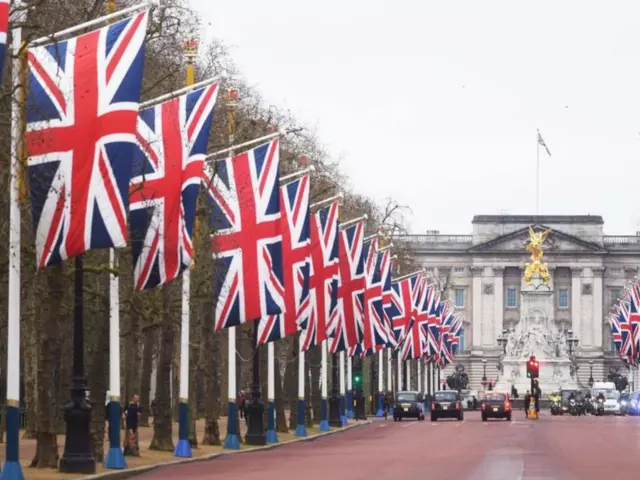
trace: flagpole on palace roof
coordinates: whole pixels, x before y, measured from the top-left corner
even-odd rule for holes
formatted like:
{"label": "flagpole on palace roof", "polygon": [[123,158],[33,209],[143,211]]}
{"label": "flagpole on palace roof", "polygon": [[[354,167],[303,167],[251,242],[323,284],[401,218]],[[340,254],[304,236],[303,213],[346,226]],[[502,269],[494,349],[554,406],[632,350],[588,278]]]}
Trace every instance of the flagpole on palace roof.
{"label": "flagpole on palace roof", "polygon": [[536,145],[536,202],[536,216],[539,216],[539,188],[540,166],[539,152],[540,148],[540,132],[538,128],[537,132]]}
{"label": "flagpole on palace roof", "polygon": [[18,89],[17,101],[12,102],[11,121],[10,205],[9,256],[8,315],[7,335],[6,410],[5,422],[6,428],[6,451],[4,464],[0,479],[5,480],[22,480],[24,476],[19,459],[20,417],[20,362],[21,358],[20,345],[20,315],[21,267],[21,221],[20,198],[24,153],[24,109],[26,69],[26,51],[22,36],[22,25],[27,17],[21,0],[16,0],[14,4],[14,16],[11,23],[19,25],[13,29],[11,50],[13,55],[12,68],[12,86]]}

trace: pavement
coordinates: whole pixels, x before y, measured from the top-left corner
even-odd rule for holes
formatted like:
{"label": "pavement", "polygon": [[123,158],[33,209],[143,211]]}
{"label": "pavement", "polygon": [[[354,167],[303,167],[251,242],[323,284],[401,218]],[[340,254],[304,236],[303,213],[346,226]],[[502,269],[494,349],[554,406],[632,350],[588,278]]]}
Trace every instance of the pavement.
{"label": "pavement", "polygon": [[269,450],[251,452],[157,469],[134,478],[160,480],[182,478],[193,480],[218,478],[229,480],[252,478],[287,480],[291,478],[368,480],[430,478],[441,480],[580,480],[612,478],[632,478],[640,467],[640,417],[552,416],[544,411],[538,420],[526,420],[523,412],[514,412],[513,421],[493,420],[482,422],[479,412],[465,412],[465,421],[441,420],[436,422],[408,420],[400,422],[377,419],[371,424],[308,442],[293,443]]}

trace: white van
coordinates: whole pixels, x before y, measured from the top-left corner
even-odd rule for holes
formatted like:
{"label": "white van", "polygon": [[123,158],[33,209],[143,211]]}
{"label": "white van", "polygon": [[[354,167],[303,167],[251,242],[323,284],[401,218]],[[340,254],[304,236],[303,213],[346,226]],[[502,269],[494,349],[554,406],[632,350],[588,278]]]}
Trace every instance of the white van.
{"label": "white van", "polygon": [[605,413],[619,415],[621,412],[619,401],[618,401],[620,394],[615,387],[614,382],[595,382],[591,390],[592,399],[596,399],[601,392],[605,396],[604,409]]}

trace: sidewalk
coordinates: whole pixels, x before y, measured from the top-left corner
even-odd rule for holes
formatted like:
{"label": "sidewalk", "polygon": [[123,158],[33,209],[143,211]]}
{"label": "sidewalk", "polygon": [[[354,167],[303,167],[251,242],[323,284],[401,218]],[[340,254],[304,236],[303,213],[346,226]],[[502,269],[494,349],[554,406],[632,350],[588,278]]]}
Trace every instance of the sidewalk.
{"label": "sidewalk", "polygon": [[[129,469],[178,460],[173,456],[173,452],[164,452],[152,451],[148,449],[153,436],[153,427],[141,427],[139,431],[140,457],[126,457]],[[20,448],[20,456],[26,480],[62,480],[82,478],[82,476],[70,474],[60,474],[57,470],[35,469],[28,467],[33,457],[36,447],[36,441],[21,439]],[[202,457],[225,451],[221,446],[207,446],[199,444],[198,449],[192,449],[193,458]],[[204,419],[196,421],[196,429],[199,443],[204,435],[205,420]],[[219,418],[221,437],[223,443],[226,436],[227,418]],[[278,434],[280,442],[296,438],[293,431],[286,434]],[[65,439],[65,435],[59,435],[57,439],[59,448],[59,455],[62,456]],[[314,436],[320,433],[316,428],[307,428],[308,437]],[[112,472],[115,470],[108,470],[103,468],[102,464],[97,464],[96,473]],[[174,444],[177,443],[178,431],[178,426],[176,422],[173,427]],[[0,460],[4,462],[5,450],[5,445],[0,443]],[[246,424],[242,420],[240,424],[242,436],[244,436],[246,429]],[[105,455],[108,449],[108,441],[105,436]],[[250,446],[242,445],[243,450],[255,448]],[[121,430],[121,439],[124,438],[125,430]]]}

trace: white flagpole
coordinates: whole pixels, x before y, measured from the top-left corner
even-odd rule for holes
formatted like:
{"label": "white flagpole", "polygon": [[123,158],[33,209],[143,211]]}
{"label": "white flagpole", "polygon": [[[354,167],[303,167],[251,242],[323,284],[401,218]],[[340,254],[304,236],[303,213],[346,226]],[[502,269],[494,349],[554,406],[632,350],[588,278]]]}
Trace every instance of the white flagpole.
{"label": "white flagpole", "polygon": [[407,360],[406,363],[406,380],[407,390],[411,391],[411,367],[410,360]]}
{"label": "white flagpole", "polygon": [[[13,99],[11,114],[11,140],[9,236],[8,320],[7,331],[7,368],[6,415],[5,419],[6,431],[6,451],[2,474],[3,479],[18,480],[24,478],[22,468],[19,460],[20,396],[20,317],[21,253],[20,249],[21,239],[21,215],[19,201],[20,178],[22,155],[21,135],[22,111],[23,106],[21,100]],[[21,83],[22,60],[20,54],[22,43],[22,30],[21,26],[12,30],[12,44],[11,51],[14,58],[12,64],[12,86],[17,89]],[[13,17],[18,24],[23,24],[26,15],[23,10]],[[23,6],[21,1],[16,1],[14,7],[20,10]],[[24,99],[24,91],[18,93],[18,99]]]}
{"label": "white flagpole", "polygon": [[420,392],[422,391],[422,387],[421,382],[422,378],[421,377],[421,358],[416,359],[417,379],[417,391]]}
{"label": "white flagpole", "polygon": [[267,345],[267,406],[267,428],[266,433],[267,443],[278,443],[277,433],[275,429],[275,346],[273,342],[269,342]]}
{"label": "white flagpole", "polygon": [[305,353],[302,349],[303,344],[300,338],[299,345],[298,377],[297,424],[295,434],[298,437],[306,437],[307,433],[305,425],[305,377],[306,379],[305,370]]}
{"label": "white flagpole", "polygon": [[188,268],[182,273],[182,294],[181,325],[180,357],[179,408],[179,437],[174,454],[175,457],[190,458],[192,454],[189,438],[189,369],[190,317],[190,269]]}
{"label": "white flagpole", "polygon": [[378,396],[377,403],[378,401],[377,416],[384,416],[383,403],[384,379],[384,350],[381,349],[378,353]]}
{"label": "white flagpole", "polygon": [[321,431],[329,431],[330,429],[328,421],[328,403],[327,399],[328,393],[328,371],[327,367],[328,361],[327,346],[327,342],[325,339],[321,345],[321,367],[320,371],[321,379],[321,420],[318,429]]}
{"label": "white flagpole", "polygon": [[423,362],[423,367],[424,375],[423,382],[424,392],[425,394],[429,393],[428,390],[428,367],[426,361],[424,357],[420,360]]}
{"label": "white flagpole", "polygon": [[119,306],[119,277],[114,271],[119,267],[115,249],[109,249],[110,283],[110,291],[109,295],[110,305],[109,346],[109,402],[108,406],[109,432],[110,445],[105,464],[105,468],[112,469],[125,469],[127,466],[120,443],[121,392],[120,375],[120,329]]}
{"label": "white flagpole", "polygon": [[339,351],[339,380],[340,394],[341,404],[340,413],[341,419],[343,426],[347,424],[347,421],[345,407],[345,393],[345,355],[344,351]]}
{"label": "white flagpole", "polygon": [[536,216],[539,216],[539,184],[540,170],[539,155],[540,139],[540,135],[539,130],[537,130],[536,147],[537,145],[536,158]]}
{"label": "white flagpole", "polygon": [[388,351],[387,358],[387,392],[389,393],[393,393],[392,369],[392,352],[390,348],[386,350]]}
{"label": "white flagpole", "polygon": [[402,365],[401,352],[398,352],[397,359],[397,370],[396,389],[396,393],[403,390],[402,381]]}
{"label": "white flagpole", "polygon": [[353,403],[353,394],[352,371],[352,357],[348,355],[347,360],[347,378],[346,376],[347,388],[346,396],[347,400],[346,409],[346,414],[347,418],[354,418]]}

